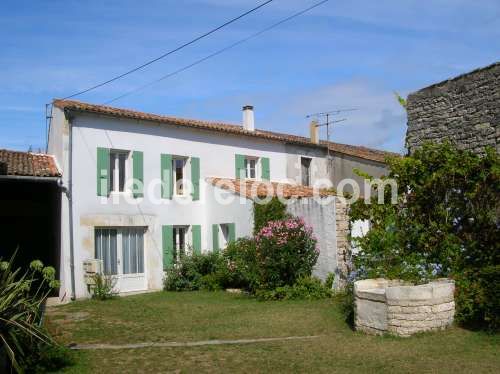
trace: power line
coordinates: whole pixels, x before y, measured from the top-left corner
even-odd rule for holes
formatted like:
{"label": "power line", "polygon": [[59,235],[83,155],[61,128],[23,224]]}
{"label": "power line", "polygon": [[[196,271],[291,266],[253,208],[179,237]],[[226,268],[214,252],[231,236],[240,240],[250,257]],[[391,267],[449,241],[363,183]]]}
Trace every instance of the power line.
{"label": "power line", "polygon": [[244,43],[249,40],[259,36],[264,33],[313,9],[325,3],[330,0],[324,0],[320,2],[294,14],[276,23],[271,25],[264,29],[251,35],[232,44],[196,61],[170,73],[137,88],[129,91],[123,94],[105,102],[102,104],[108,104],[123,98],[144,89],[157,83],[180,73],[205,61],[237,46]]}
{"label": "power line", "polygon": [[141,65],[119,75],[100,83],[71,95],[62,99],[67,99],[75,97],[115,81],[137,71],[162,59],[192,44],[210,35],[223,28],[252,13],[268,4],[275,0],[268,0],[263,3],[238,16],[215,28],[178,47],[163,54],[158,57],[146,62]]}

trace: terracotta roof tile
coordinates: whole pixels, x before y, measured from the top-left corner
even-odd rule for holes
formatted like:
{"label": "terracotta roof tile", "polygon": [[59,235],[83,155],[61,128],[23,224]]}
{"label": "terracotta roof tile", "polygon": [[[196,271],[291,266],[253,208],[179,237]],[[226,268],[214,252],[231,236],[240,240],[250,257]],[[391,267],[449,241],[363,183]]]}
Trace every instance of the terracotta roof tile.
{"label": "terracotta roof tile", "polygon": [[27,152],[23,152],[7,150],[0,150],[0,175],[32,176],[39,177],[57,177],[62,176],[60,172],[53,156],[45,154],[38,154]]}
{"label": "terracotta roof tile", "polygon": [[254,137],[275,141],[309,146],[326,148],[327,146],[334,152],[370,160],[383,163],[386,156],[397,156],[400,154],[373,149],[365,147],[349,145],[332,142],[322,142],[318,145],[311,142],[309,138],[299,136],[256,129],[255,131],[249,131],[238,125],[219,122],[215,122],[181,118],[147,113],[132,110],[92,104],[71,100],[54,100],[54,106],[63,110],[92,113],[124,118],[139,120],[151,121],[165,124],[190,127],[214,131],[219,131],[238,135]]}
{"label": "terracotta roof tile", "polygon": [[313,197],[315,192],[316,192],[322,197],[332,196],[336,194],[333,191],[324,189],[317,191],[310,187],[286,183],[236,179],[222,178],[215,177],[211,178],[207,178],[206,181],[215,186],[245,197],[249,199],[262,198],[270,196],[276,197],[277,196],[287,199],[294,198],[302,198]]}

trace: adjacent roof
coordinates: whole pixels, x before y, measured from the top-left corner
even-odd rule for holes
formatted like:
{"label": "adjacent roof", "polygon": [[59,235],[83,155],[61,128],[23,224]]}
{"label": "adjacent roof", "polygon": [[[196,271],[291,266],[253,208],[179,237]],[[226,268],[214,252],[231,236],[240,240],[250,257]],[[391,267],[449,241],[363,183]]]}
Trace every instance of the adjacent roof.
{"label": "adjacent roof", "polygon": [[315,192],[321,197],[333,196],[336,193],[332,190],[321,189],[316,191],[311,187],[286,183],[271,182],[265,181],[259,181],[243,179],[233,179],[212,177],[214,178],[207,178],[206,181],[215,186],[245,197],[249,199],[264,198],[269,196],[276,197],[282,197],[287,199],[292,198],[303,198],[315,196]]}
{"label": "adjacent roof", "polygon": [[324,148],[329,147],[331,151],[352,156],[383,163],[386,156],[396,156],[400,154],[358,146],[349,145],[332,142],[322,142],[318,145],[311,142],[309,138],[293,135],[261,130],[249,131],[238,125],[219,122],[215,122],[181,118],[147,113],[126,109],[116,108],[103,105],[97,105],[71,100],[59,100],[55,99],[53,105],[63,110],[68,111],[92,113],[116,117],[157,122],[158,123],[189,127],[253,137],[294,144],[320,147]]}
{"label": "adjacent roof", "polygon": [[39,177],[59,177],[61,174],[57,166],[54,156],[45,154],[38,154],[27,152],[23,152],[7,150],[0,150],[0,175],[30,176]]}

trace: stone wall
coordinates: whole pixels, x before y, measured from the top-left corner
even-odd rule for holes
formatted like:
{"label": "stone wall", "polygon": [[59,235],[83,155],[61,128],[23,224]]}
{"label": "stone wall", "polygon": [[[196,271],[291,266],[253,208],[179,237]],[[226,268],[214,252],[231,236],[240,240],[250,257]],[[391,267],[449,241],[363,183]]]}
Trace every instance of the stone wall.
{"label": "stone wall", "polygon": [[438,83],[418,91],[409,95],[407,101],[408,126],[406,138],[406,144],[410,154],[426,141],[439,142],[447,140],[455,144],[462,149],[466,149],[482,154],[486,146],[491,146],[500,152],[500,62],[491,65],[443,82]]}
{"label": "stone wall", "polygon": [[355,282],[354,291],[355,295],[356,311],[355,323],[356,329],[372,334],[379,334],[388,333],[399,336],[409,336],[419,332],[442,329],[452,325],[455,311],[454,294],[454,282],[447,279],[442,279],[422,285],[413,286],[397,280],[391,281],[384,279],[370,279]]}

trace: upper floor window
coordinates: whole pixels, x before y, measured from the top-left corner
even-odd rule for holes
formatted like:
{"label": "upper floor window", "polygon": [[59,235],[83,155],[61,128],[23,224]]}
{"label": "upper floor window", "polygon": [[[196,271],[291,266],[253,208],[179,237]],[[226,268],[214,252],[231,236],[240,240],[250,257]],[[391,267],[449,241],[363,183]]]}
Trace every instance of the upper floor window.
{"label": "upper floor window", "polygon": [[125,186],[128,175],[128,170],[129,158],[130,152],[122,150],[110,150],[109,156],[110,170],[109,183],[109,187],[111,192],[125,192]]}
{"label": "upper floor window", "polygon": [[256,179],[257,173],[258,158],[254,157],[247,156],[244,161],[245,173],[245,175],[247,179]]}
{"label": "upper floor window", "polygon": [[186,172],[186,158],[180,157],[178,158],[174,158],[172,162],[173,162],[173,169],[174,191],[176,195],[185,195],[184,180]]}
{"label": "upper floor window", "polygon": [[310,186],[311,182],[311,173],[310,168],[311,162],[311,158],[305,157],[301,157],[301,184],[305,186]]}

